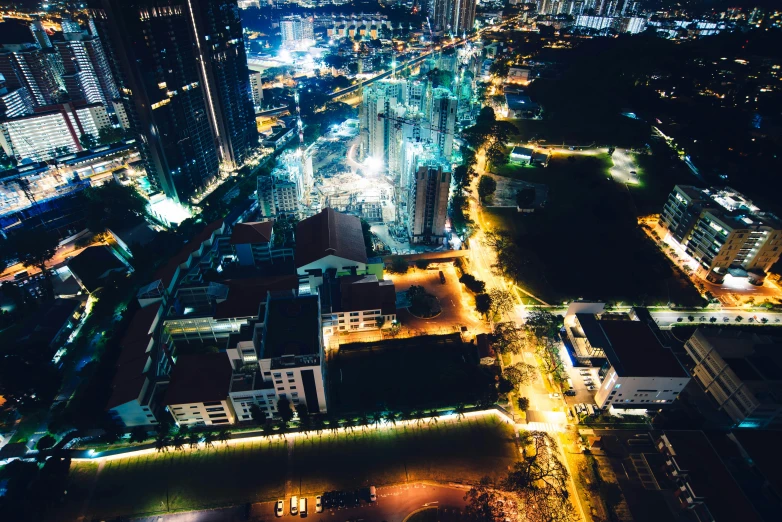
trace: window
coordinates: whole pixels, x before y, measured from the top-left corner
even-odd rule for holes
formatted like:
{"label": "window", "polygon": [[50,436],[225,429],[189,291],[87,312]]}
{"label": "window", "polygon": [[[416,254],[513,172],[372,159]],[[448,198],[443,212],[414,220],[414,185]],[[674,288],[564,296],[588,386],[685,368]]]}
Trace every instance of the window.
{"label": "window", "polygon": [[284,391],[285,388],[283,387],[278,387],[277,390],[280,391]]}
{"label": "window", "polygon": [[296,386],[291,386],[290,388],[291,390],[295,390],[297,389]]}
{"label": "window", "polygon": [[206,412],[224,411],[224,409],[221,405],[220,407],[206,408]]}
{"label": "window", "polygon": [[224,417],[228,417],[226,413],[217,413],[215,414],[210,414],[207,416],[211,419],[215,419]]}
{"label": "window", "polygon": [[271,372],[267,372],[269,371],[265,372],[264,371],[264,376],[271,376]]}
{"label": "window", "polygon": [[210,402],[205,402],[202,404],[206,407],[213,406],[222,406],[221,401],[212,401]]}
{"label": "window", "polygon": [[286,372],[286,376],[290,378],[291,377],[293,377],[294,373],[295,372]]}
{"label": "window", "polygon": [[284,382],[281,380],[277,380],[276,379],[275,384],[281,384]]}
{"label": "window", "polygon": [[350,315],[350,317],[357,317],[359,316],[359,312],[351,312]]}
{"label": "window", "polygon": [[277,372],[278,373],[274,373],[274,377],[276,378],[280,378],[281,377],[281,373]]}

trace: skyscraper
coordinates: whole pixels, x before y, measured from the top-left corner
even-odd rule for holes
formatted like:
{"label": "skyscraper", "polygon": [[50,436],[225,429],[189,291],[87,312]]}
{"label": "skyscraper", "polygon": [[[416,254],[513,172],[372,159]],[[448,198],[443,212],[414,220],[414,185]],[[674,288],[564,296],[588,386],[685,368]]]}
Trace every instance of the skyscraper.
{"label": "skyscraper", "polygon": [[451,177],[451,165],[446,159],[439,155],[438,147],[429,147],[424,149],[420,156],[416,160],[414,173],[409,182],[407,203],[408,217],[407,227],[411,243],[436,243],[442,241],[446,236],[445,228],[447,215]]}
{"label": "skyscraper", "polygon": [[90,5],[94,24],[106,51],[131,125],[141,137],[141,150],[150,180],[168,196],[176,200],[186,200],[218,174],[220,161],[231,167],[243,162],[257,141],[249,79],[236,0],[91,0]]}
{"label": "skyscraper", "polygon": [[0,52],[0,73],[4,76],[9,90],[25,87],[31,96],[36,106],[44,106],[57,103],[61,98],[64,92],[64,86],[61,76],[61,72],[56,55],[53,51],[42,49],[36,44],[28,43],[20,44],[5,44]]}
{"label": "skyscraper", "polygon": [[460,35],[470,31],[474,25],[476,9],[476,0],[430,0],[429,7],[431,22],[437,27],[451,33]]}
{"label": "skyscraper", "polygon": [[383,167],[389,167],[389,143],[392,138],[393,130],[395,123],[394,118],[398,117],[397,107],[401,107],[406,97],[406,81],[389,79],[380,81],[365,90],[361,110],[361,120],[362,138],[365,156],[383,161]]}
{"label": "skyscraper", "polygon": [[446,158],[450,158],[453,150],[453,138],[455,126],[457,107],[457,98],[451,94],[450,90],[443,88],[435,88],[432,94],[432,103],[429,121],[431,126],[431,141],[439,146],[441,152]]}
{"label": "skyscraper", "polygon": [[119,92],[110,69],[108,60],[99,39],[82,30],[78,25],[66,19],[63,24],[63,40],[54,42],[54,45],[60,55],[64,73],[63,78],[69,97],[73,100],[84,100],[90,103],[101,103],[110,107],[111,101],[119,97]]}

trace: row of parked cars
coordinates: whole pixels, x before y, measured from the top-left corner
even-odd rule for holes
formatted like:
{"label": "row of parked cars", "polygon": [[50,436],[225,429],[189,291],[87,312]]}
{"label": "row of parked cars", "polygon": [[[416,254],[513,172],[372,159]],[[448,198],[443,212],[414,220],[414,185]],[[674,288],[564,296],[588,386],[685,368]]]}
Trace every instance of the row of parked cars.
{"label": "row of parked cars", "polygon": [[577,415],[586,415],[595,416],[600,414],[600,408],[595,404],[589,404],[579,403],[572,406]]}
{"label": "row of parked cars", "polygon": [[[361,503],[362,499],[371,503],[377,501],[377,494],[375,485],[368,488],[351,491],[330,491],[315,497],[315,513],[321,513],[324,508],[329,509],[356,507]],[[294,495],[290,499],[289,511],[290,515],[304,517],[308,516],[309,502],[307,497],[298,497]],[[283,500],[277,500],[275,507],[275,513],[277,517],[283,517],[285,504]]]}

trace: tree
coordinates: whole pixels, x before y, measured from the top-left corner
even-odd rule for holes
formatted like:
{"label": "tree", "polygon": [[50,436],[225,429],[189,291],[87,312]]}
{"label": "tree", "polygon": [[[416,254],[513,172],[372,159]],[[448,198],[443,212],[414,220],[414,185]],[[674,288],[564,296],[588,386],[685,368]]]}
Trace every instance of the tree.
{"label": "tree", "polygon": [[197,447],[201,440],[201,436],[197,433],[191,432],[188,436],[188,443],[190,448],[193,449]]}
{"label": "tree", "polygon": [[46,434],[38,440],[36,445],[36,449],[40,450],[44,450],[49,449],[55,445],[56,440],[51,434]]}
{"label": "tree", "polygon": [[502,520],[512,520],[512,515],[509,511],[510,504],[506,503],[502,495],[494,488],[490,478],[486,476],[481,478],[479,484],[473,487],[465,494],[464,499],[467,503],[465,509],[466,519],[478,522],[494,522]]}
{"label": "tree", "polygon": [[490,290],[489,294],[492,300],[492,312],[498,315],[510,313],[514,310],[515,302],[513,299],[512,294],[506,290],[497,288]]}
{"label": "tree", "polygon": [[526,412],[529,409],[530,405],[530,400],[526,397],[520,397],[518,400],[518,406],[521,410]]}
{"label": "tree", "polygon": [[490,176],[486,175],[482,175],[479,179],[478,188],[478,193],[481,200],[484,201],[495,193],[497,184],[494,178]]}
{"label": "tree", "polygon": [[371,226],[366,220],[362,219],[360,220],[361,224],[362,232],[367,257],[371,257],[375,254],[374,248],[371,230]]}
{"label": "tree", "polygon": [[532,365],[522,362],[520,362],[506,367],[504,372],[504,377],[510,381],[514,387],[515,387],[521,384],[529,384],[535,379],[536,373],[536,368]]}
{"label": "tree", "polygon": [[89,150],[95,148],[98,144],[98,140],[90,134],[83,133],[79,138],[80,143],[83,148]]}
{"label": "tree", "polygon": [[485,288],[485,283],[482,281],[477,279],[470,274],[465,273],[460,277],[459,281],[466,286],[469,290],[475,294],[479,294],[484,292]]}
{"label": "tree", "polygon": [[496,142],[489,147],[486,152],[486,160],[490,167],[489,170],[491,172],[493,167],[501,166],[508,163],[508,154],[506,148],[502,143]]}
{"label": "tree", "polygon": [[131,430],[130,437],[130,443],[140,443],[145,441],[148,437],[146,428],[140,426],[136,426]]}
{"label": "tree", "polygon": [[534,188],[523,188],[525,189],[518,190],[516,194],[516,203],[519,208],[529,208],[534,201],[536,196],[536,192]]}
{"label": "tree", "polygon": [[290,402],[287,398],[283,397],[277,400],[277,413],[279,417],[285,425],[292,420],[293,416],[293,411],[291,408]]}
{"label": "tree", "polygon": [[464,403],[459,403],[454,409],[454,413],[456,414],[459,421],[463,418],[464,418],[466,410],[466,407]]}
{"label": "tree", "polygon": [[127,134],[125,130],[121,128],[108,127],[104,127],[99,130],[99,135],[98,140],[101,145],[106,145],[115,143],[120,141],[126,138]]}
{"label": "tree", "polygon": [[492,306],[492,301],[490,295],[485,293],[475,295],[475,310],[484,316],[488,316]]}
{"label": "tree", "polygon": [[376,324],[377,328],[382,329],[385,324],[386,320],[384,316],[378,316],[376,319]]}
{"label": "tree", "polygon": [[311,418],[307,405],[305,403],[301,403],[296,405],[295,409],[298,416],[300,425],[304,428],[308,428],[310,424]]}
{"label": "tree", "polygon": [[393,273],[397,273],[401,274],[407,272],[409,268],[408,262],[403,258],[399,256],[394,256],[391,261],[391,266],[390,264],[389,270]]}
{"label": "tree", "polygon": [[384,420],[389,423],[395,426],[398,419],[398,415],[395,412],[391,411],[387,411],[384,415]]}
{"label": "tree", "polygon": [[230,439],[230,432],[224,429],[219,432],[219,433],[217,437],[220,442],[222,442],[227,445],[228,440]]}
{"label": "tree", "polygon": [[146,216],[147,201],[131,186],[127,186],[114,182],[110,182],[98,187],[89,187],[82,192],[85,202],[85,212],[87,216],[87,226],[94,232],[98,233],[104,231],[106,227],[118,227],[131,225]]}
{"label": "tree", "polygon": [[549,312],[539,308],[534,308],[529,311],[525,324],[534,334],[537,338],[546,337],[556,337],[561,325],[560,319]]}
{"label": "tree", "polygon": [[524,329],[519,328],[514,322],[502,322],[496,324],[492,335],[493,347],[503,354],[509,353],[518,354],[522,349],[526,340]]}
{"label": "tree", "polygon": [[203,434],[203,441],[205,445],[206,448],[214,447],[214,443],[216,439],[215,433],[211,432],[207,432]]}
{"label": "tree", "polygon": [[49,274],[46,264],[55,254],[59,244],[59,239],[54,233],[40,228],[36,228],[31,230],[15,234],[12,240],[13,247],[16,252],[19,259],[25,267],[35,267],[39,268],[48,281]]}
{"label": "tree", "polygon": [[248,409],[251,416],[252,420],[258,423],[265,421],[266,417],[265,412],[261,409],[259,405],[253,402],[250,405]]}
{"label": "tree", "polygon": [[415,261],[415,264],[416,268],[424,270],[428,267],[430,262],[428,260],[424,259],[419,259]]}

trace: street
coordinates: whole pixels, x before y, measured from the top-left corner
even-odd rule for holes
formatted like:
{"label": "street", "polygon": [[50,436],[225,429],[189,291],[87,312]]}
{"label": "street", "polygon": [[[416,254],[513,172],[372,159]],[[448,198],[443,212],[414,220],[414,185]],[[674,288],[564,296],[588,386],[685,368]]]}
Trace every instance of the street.
{"label": "street", "polygon": [[467,519],[462,515],[466,504],[463,498],[467,490],[463,487],[449,487],[416,483],[377,488],[378,499],[376,503],[363,502],[358,507],[325,510],[321,513],[315,513],[315,497],[308,497],[308,513],[306,517],[294,516],[289,515],[289,498],[283,499],[285,504],[285,513],[282,518],[274,516],[275,502],[253,503],[249,510],[247,506],[236,506],[219,509],[188,512],[131,519],[138,522],[231,522],[243,520],[262,521],[272,521],[278,519],[282,522],[300,518],[319,520],[349,520],[371,522],[401,522],[411,513],[424,507],[439,507],[441,515],[440,520],[458,521]]}

